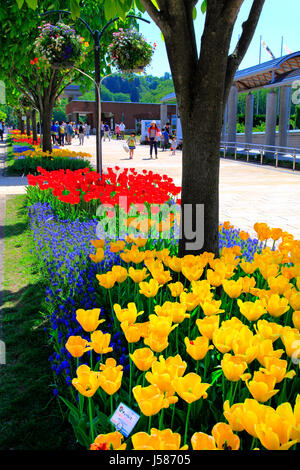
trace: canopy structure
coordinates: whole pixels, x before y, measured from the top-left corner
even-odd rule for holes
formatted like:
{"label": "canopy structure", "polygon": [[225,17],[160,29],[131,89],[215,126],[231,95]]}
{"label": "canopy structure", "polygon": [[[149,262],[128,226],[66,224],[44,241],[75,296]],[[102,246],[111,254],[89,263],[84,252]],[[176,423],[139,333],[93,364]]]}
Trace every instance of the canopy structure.
{"label": "canopy structure", "polygon": [[[287,147],[288,141],[292,88],[300,89],[300,51],[296,52],[237,72],[230,92],[224,118],[224,122],[222,136],[222,141],[236,143],[237,112],[237,97],[238,93],[248,93],[246,100],[245,125],[245,143],[251,144],[253,135],[253,112],[254,98],[252,92],[262,89],[271,89],[267,96],[266,123],[265,144],[269,146],[276,146],[276,127],[277,113],[279,110],[279,132],[278,145],[281,147]],[[171,93],[164,97],[161,101],[163,105],[172,100],[176,99],[175,93]],[[299,96],[299,92],[296,91],[295,96]]]}

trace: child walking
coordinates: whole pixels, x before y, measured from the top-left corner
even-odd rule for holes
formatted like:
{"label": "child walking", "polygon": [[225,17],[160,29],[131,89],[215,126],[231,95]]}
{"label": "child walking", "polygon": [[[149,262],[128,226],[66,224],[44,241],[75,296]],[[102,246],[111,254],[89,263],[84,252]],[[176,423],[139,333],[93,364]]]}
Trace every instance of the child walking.
{"label": "child walking", "polygon": [[172,139],[171,147],[172,155],[176,155],[176,153],[177,143],[175,135]]}
{"label": "child walking", "polygon": [[127,143],[130,151],[129,154],[129,158],[132,159],[133,159],[134,149],[135,151],[136,145],[136,141],[135,132],[132,132],[130,137],[128,138]]}

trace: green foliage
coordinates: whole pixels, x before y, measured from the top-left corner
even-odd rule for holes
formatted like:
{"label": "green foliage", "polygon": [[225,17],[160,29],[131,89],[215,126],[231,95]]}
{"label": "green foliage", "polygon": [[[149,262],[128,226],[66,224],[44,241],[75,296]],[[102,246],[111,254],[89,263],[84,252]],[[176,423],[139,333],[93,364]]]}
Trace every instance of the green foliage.
{"label": "green foliage", "polygon": [[79,169],[88,168],[92,169],[90,162],[83,160],[74,158],[64,157],[31,157],[27,156],[29,157],[15,159],[12,166],[10,166],[7,172],[10,174],[19,175],[38,174],[37,168],[42,167],[48,171],[52,171],[62,169],[76,170]]}
{"label": "green foliage", "polygon": [[0,121],[5,121],[7,118],[7,114],[3,111],[0,110]]}
{"label": "green foliage", "polygon": [[300,107],[298,104],[296,107],[295,124],[297,129],[300,129]]}

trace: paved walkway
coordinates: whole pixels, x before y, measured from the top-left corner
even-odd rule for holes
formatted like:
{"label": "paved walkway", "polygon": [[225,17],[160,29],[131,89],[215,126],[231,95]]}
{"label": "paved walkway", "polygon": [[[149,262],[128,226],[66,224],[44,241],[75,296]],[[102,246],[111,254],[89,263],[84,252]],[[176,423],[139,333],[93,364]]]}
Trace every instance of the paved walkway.
{"label": "paved walkway", "polygon": [[[295,238],[300,239],[300,220],[299,216],[300,198],[300,173],[287,170],[221,159],[220,172],[220,221],[228,220],[235,226],[254,234],[253,228],[254,222],[266,222],[272,227],[279,227],[293,234]],[[162,174],[167,174],[173,178],[177,185],[181,183],[182,152],[176,150],[176,156],[172,156],[170,151],[164,152],[158,151],[158,160],[149,160],[149,147],[138,145],[133,160],[129,160],[128,155],[122,148],[123,142],[114,140],[110,142],[103,142],[103,164],[104,168],[108,166],[133,167],[137,169],[151,169]],[[91,135],[90,139],[86,139],[83,147],[78,146],[77,139],[73,139],[73,145],[66,147],[76,151],[83,149],[93,155],[92,162],[96,166],[95,137]]]}
{"label": "paved walkway", "polygon": [[0,196],[14,195],[19,194],[24,194],[26,193],[27,177],[23,177],[5,176],[5,166],[6,150],[6,146],[5,142],[0,142]]}
{"label": "paved walkway", "polygon": [[[220,221],[228,220],[235,226],[254,234],[253,228],[254,222],[266,222],[272,227],[279,227],[293,234],[295,238],[300,239],[300,221],[298,213],[300,205],[300,173],[257,165],[221,159],[220,180]],[[133,160],[129,160],[128,154],[123,150],[123,141],[103,142],[103,168],[117,165],[122,168],[133,167],[140,170],[145,168],[163,174],[167,174],[174,179],[175,183],[180,185],[181,177],[182,153],[178,150],[175,156],[171,156],[171,151],[162,152],[159,150],[157,160],[150,160],[149,155],[149,147],[138,145]],[[14,177],[2,177],[0,171],[0,195],[17,194],[25,193],[26,178]],[[95,136],[85,139],[84,146],[78,146],[78,139],[73,139],[73,144],[64,148],[76,151],[85,151],[92,154],[92,164],[96,167]],[[0,143],[0,170],[3,163],[4,145]]]}

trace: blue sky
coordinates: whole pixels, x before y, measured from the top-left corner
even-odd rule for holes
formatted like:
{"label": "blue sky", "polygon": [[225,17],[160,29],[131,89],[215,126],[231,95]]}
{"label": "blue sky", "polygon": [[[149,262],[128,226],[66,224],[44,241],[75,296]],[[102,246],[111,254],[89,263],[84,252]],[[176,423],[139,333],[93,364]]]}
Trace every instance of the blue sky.
{"label": "blue sky", "polygon": [[[275,56],[280,58],[281,48],[281,38],[283,35],[286,46],[294,52],[300,50],[300,37],[299,30],[300,8],[300,0],[266,0],[254,37],[240,68],[243,69],[255,65],[259,62],[259,56],[260,34]],[[140,30],[148,41],[157,43],[157,49],[153,57],[152,64],[146,69],[147,73],[157,76],[162,76],[166,72],[170,72],[165,46],[160,31],[151,19],[151,25],[140,22]],[[242,31],[242,23],[246,20],[252,4],[253,0],[245,0],[239,14],[237,22],[234,30],[231,48],[233,49]],[[200,10],[201,1],[199,0],[198,13],[195,25],[198,43],[200,45],[204,22],[204,17]],[[262,47],[262,63],[271,59],[267,52]],[[150,19],[146,12],[143,18]],[[288,54],[284,50],[283,55]]]}

